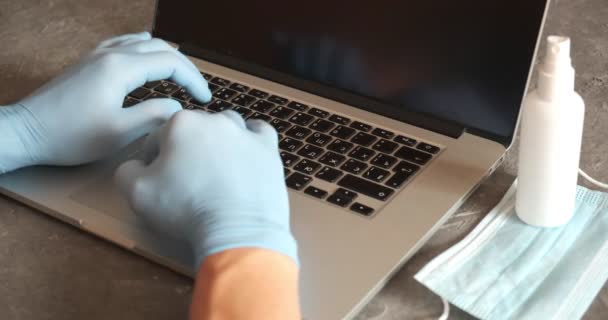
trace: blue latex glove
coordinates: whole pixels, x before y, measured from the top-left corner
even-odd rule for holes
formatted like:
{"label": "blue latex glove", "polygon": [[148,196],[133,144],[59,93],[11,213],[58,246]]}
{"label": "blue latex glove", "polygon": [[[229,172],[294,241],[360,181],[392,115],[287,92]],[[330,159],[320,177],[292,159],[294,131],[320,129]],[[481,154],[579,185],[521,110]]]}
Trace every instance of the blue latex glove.
{"label": "blue latex glove", "polygon": [[119,186],[128,197],[131,205],[137,215],[156,230],[175,238],[191,243],[198,266],[206,256],[232,248],[255,247],[268,249],[287,255],[297,262],[297,247],[289,226],[289,206],[282,165],[278,150],[277,132],[268,124],[259,120],[250,120],[246,124],[239,114],[233,111],[211,114],[186,110],[178,112],[162,129],[148,137],[144,151],[149,161],[133,160],[126,162],[117,170],[116,179]]}
{"label": "blue latex glove", "polygon": [[207,101],[212,97],[206,82],[195,66],[184,56],[161,39],[152,39],[149,33],[127,35],[104,41],[78,64],[68,70],[13,106],[0,108],[0,173],[26,166],[42,164],[51,165],[76,165],[98,160],[123,147],[140,137],[152,131],[181,109],[180,103],[170,99],[155,99],[146,101],[127,109],[122,109],[123,99],[128,93],[147,82],[170,78],[188,90],[198,100]]}

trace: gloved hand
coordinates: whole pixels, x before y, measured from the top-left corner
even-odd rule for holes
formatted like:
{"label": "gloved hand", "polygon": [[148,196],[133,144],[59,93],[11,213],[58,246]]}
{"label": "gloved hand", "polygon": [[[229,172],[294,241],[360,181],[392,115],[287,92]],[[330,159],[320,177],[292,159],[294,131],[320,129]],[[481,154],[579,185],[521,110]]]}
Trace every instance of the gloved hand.
{"label": "gloved hand", "polygon": [[147,82],[170,78],[188,90],[198,100],[207,101],[212,97],[206,82],[195,66],[182,54],[160,39],[152,39],[148,32],[127,35],[104,41],[78,64],[68,70],[13,106],[0,109],[0,123],[11,127],[11,139],[0,139],[0,147],[14,150],[9,162],[3,159],[0,165],[0,171],[8,171],[30,165],[77,165],[97,160],[125,146],[140,137],[152,131],[181,109],[180,103],[170,99],[155,99],[146,101],[127,109],[122,109],[123,99],[128,93]]}
{"label": "gloved hand", "polygon": [[289,226],[289,206],[282,165],[278,150],[277,132],[268,124],[259,120],[250,120],[246,123],[237,112],[231,111],[213,114],[185,110],[177,113],[159,130],[148,137],[143,152],[150,161],[132,160],[123,164],[116,172],[116,180],[119,186],[128,197],[131,205],[137,215],[155,229],[172,237],[188,241],[192,246],[198,266],[206,256],[231,248],[252,247],[266,248],[286,255],[297,261],[297,248]]}

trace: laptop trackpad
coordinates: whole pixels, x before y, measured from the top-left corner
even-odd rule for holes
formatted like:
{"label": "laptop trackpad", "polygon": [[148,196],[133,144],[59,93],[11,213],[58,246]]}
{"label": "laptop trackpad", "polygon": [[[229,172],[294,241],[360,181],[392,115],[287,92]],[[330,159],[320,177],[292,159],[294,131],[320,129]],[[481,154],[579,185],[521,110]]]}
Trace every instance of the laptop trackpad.
{"label": "laptop trackpad", "polygon": [[100,212],[114,217],[131,224],[137,224],[137,219],[130,209],[128,202],[125,196],[120,193],[113,180],[114,169],[101,175],[99,179],[95,180],[76,192],[69,197],[80,204]]}
{"label": "laptop trackpad", "polygon": [[140,158],[140,153],[143,139],[140,139],[126,148],[116,157],[111,160],[105,165],[103,165],[97,178],[87,184],[82,188],[70,195],[70,198],[80,204],[100,212],[114,217],[131,224],[138,224],[137,219],[130,209],[126,196],[120,193],[114,182],[113,178],[116,168],[127,160]]}

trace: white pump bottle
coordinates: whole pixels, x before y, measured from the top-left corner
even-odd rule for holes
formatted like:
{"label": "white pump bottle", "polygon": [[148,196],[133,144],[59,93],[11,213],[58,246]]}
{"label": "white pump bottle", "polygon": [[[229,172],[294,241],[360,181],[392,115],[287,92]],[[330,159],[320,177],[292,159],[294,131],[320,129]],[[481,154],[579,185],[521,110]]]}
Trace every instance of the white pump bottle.
{"label": "white pump bottle", "polygon": [[575,71],[571,64],[570,53],[570,39],[566,37],[549,36],[546,56],[540,68],[537,89],[529,93],[524,100],[521,127],[517,195],[516,196],[516,211],[519,218],[528,224],[540,227],[556,227],[566,224],[571,218],[574,211],[585,107],[582,99],[574,90]]}

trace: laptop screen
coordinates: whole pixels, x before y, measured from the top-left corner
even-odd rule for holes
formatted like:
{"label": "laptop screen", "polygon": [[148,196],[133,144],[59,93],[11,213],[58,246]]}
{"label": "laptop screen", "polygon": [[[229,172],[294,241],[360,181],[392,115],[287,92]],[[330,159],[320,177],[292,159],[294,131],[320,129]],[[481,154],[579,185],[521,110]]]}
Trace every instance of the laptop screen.
{"label": "laptop screen", "polygon": [[[414,112],[454,123],[507,144],[513,135],[547,0],[486,1],[482,0],[441,1],[436,0],[418,1],[394,0],[366,1],[323,0],[291,1],[266,0],[258,1],[225,1],[159,0],[155,27],[155,35],[179,44],[186,44],[299,79],[303,79],[336,92],[381,104],[388,113],[404,120]],[[360,108],[371,108],[372,104],[358,103]]]}

